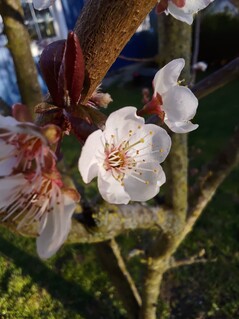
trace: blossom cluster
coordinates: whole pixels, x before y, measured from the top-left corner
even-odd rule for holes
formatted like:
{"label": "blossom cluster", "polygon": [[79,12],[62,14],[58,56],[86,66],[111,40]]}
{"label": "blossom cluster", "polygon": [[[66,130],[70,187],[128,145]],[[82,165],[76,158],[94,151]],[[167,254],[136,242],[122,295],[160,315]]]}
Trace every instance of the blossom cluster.
{"label": "blossom cluster", "polygon": [[12,117],[6,117],[0,116],[0,144],[1,148],[0,167],[0,217],[2,222],[8,222],[15,226],[20,233],[32,234],[37,235],[37,252],[41,258],[48,258],[56,252],[65,240],[70,229],[71,223],[71,217],[75,209],[79,196],[74,190],[64,187],[61,176],[56,167],[56,157],[50,146],[58,141],[61,133],[60,129],[54,125],[50,125],[40,128],[31,123],[18,121]]}
{"label": "blossom cluster", "polygon": [[[66,40],[55,42],[44,50],[39,63],[51,96],[53,106],[62,120],[61,129],[53,124],[41,127],[29,122],[19,122],[15,118],[0,116],[0,145],[1,149],[0,162],[0,220],[10,224],[23,234],[32,234],[37,236],[37,252],[42,259],[50,258],[61,246],[67,237],[71,226],[71,219],[80,196],[74,189],[66,187],[57,168],[57,158],[54,151],[57,147],[63,132],[73,132],[83,144],[78,164],[79,170],[84,182],[89,184],[96,176],[99,191],[104,200],[114,204],[127,204],[131,201],[146,201],[157,195],[166,178],[161,164],[170,152],[171,145],[170,130],[175,133],[189,133],[199,126],[191,122],[197,110],[198,100],[187,86],[180,86],[179,77],[185,63],[183,59],[175,59],[159,70],[153,80],[153,94],[151,98],[148,89],[144,93],[144,105],[140,111],[132,106],[126,106],[110,114],[107,120],[98,108],[107,106],[111,101],[111,97],[96,90],[85,106],[80,101],[84,80],[84,57],[77,37],[72,31]],[[158,13],[163,12],[189,24],[193,23],[193,15],[214,0],[160,0],[156,9]],[[39,10],[45,9],[53,4],[56,0],[33,0],[34,7]],[[162,125],[146,124],[143,115],[158,115]],[[206,67],[202,62],[193,69],[202,69]],[[72,106],[77,106],[77,112],[71,114]]]}

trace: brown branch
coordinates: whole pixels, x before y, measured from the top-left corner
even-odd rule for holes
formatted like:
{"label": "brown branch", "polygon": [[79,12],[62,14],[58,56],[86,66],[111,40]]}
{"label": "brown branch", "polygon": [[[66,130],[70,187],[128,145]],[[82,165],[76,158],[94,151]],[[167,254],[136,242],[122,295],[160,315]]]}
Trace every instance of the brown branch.
{"label": "brown branch", "polygon": [[[139,204],[129,205],[111,205],[106,203],[98,209],[96,214],[92,216],[91,225],[88,224],[88,220],[85,219],[84,214],[77,214],[75,220],[73,220],[71,232],[68,238],[68,243],[95,243],[109,240],[127,231],[139,229],[162,229],[163,231],[167,231],[172,228],[172,224],[176,224],[175,220],[175,216],[172,212],[161,207],[151,207]],[[174,227],[172,231],[176,231]]]}
{"label": "brown branch", "polygon": [[196,84],[192,89],[193,93],[195,94],[198,99],[200,99],[210,94],[224,86],[228,83],[239,77],[239,57],[238,57],[226,65]]}
{"label": "brown branch", "polygon": [[128,317],[126,318],[134,319],[138,319],[139,308],[141,304],[141,299],[133,280],[128,272],[125,264],[120,252],[120,250],[115,240],[110,241],[101,243],[96,245],[96,252],[98,256],[100,261],[107,272],[111,280],[115,286],[120,297],[127,311]]}
{"label": "brown branch", "polygon": [[75,27],[75,31],[79,37],[85,60],[86,69],[88,76],[88,81],[84,88],[82,103],[86,102],[100,83],[109,69],[120,53],[126,44],[135,32],[146,16],[156,4],[158,0],[116,0],[112,1],[98,0],[88,0],[85,5]]}
{"label": "brown branch", "polygon": [[157,62],[158,58],[159,57],[155,56],[150,58],[135,58],[127,57],[123,55],[119,55],[119,57],[117,58],[119,58],[126,61],[139,62],[145,63],[148,62]]}
{"label": "brown branch", "polygon": [[194,265],[195,264],[202,263],[215,262],[218,260],[215,258],[210,260],[205,258],[198,258],[198,256],[192,256],[192,257],[185,259],[179,260],[175,260],[173,257],[170,261],[167,271],[173,269],[184,266]]}

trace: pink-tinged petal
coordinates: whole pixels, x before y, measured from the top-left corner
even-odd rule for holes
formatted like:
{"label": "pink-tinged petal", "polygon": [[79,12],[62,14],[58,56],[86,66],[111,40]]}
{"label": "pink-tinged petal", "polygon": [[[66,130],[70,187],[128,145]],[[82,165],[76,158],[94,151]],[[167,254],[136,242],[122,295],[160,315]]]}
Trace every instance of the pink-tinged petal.
{"label": "pink-tinged petal", "polygon": [[116,180],[112,175],[110,171],[106,171],[103,167],[99,169],[98,181],[98,185],[99,191],[102,197],[108,202],[114,204],[126,204],[130,201],[130,197],[128,193],[125,190],[120,181]]}
{"label": "pink-tinged petal", "polygon": [[40,258],[47,259],[51,257],[62,245],[66,239],[69,233],[71,226],[71,219],[73,214],[76,207],[76,202],[66,195],[63,195],[64,201],[62,207],[55,205],[53,212],[49,213],[47,219],[44,229],[40,235],[37,239],[37,252]]}
{"label": "pink-tinged petal", "polygon": [[40,10],[41,10],[45,9],[54,4],[55,0],[33,0],[33,4],[35,9]]}
{"label": "pink-tinged petal", "polygon": [[187,122],[171,122],[167,120],[164,121],[171,130],[172,131],[176,133],[188,133],[192,131],[197,129],[199,125],[198,124],[194,124],[189,121]]}
{"label": "pink-tinged petal", "polygon": [[198,101],[194,94],[191,91],[191,90],[185,87],[180,86],[176,86],[172,88],[163,97],[164,105],[163,103],[163,108],[166,114],[165,119],[165,120],[169,120],[171,122],[182,122],[191,120],[194,116],[195,116],[198,104]]}
{"label": "pink-tinged petal", "polygon": [[104,132],[104,136],[105,136],[107,140],[111,139],[111,135],[115,135],[116,139],[127,136],[127,132],[130,130],[136,131],[137,127],[142,125],[145,123],[144,119],[136,114],[137,110],[135,107],[128,106],[118,110],[117,111],[110,114],[106,122],[106,124]]}
{"label": "pink-tinged petal", "polygon": [[175,5],[172,1],[169,1],[168,8],[168,12],[175,18],[183,22],[185,22],[191,25],[193,21],[193,15],[195,14],[209,5],[213,0],[187,0],[185,5],[183,7],[179,7]]}
{"label": "pink-tinged petal", "polygon": [[165,93],[172,87],[176,85],[179,77],[182,70],[185,65],[185,63],[184,59],[180,58],[171,61],[157,72],[153,80],[154,92],[155,97],[158,92],[161,95]]}
{"label": "pink-tinged petal", "polygon": [[165,175],[161,166],[156,162],[151,163],[144,163],[140,165],[133,169],[131,174],[127,176],[124,180],[125,189],[128,194],[133,201],[146,201],[154,197],[159,191],[160,187],[166,180]]}
{"label": "pink-tinged petal", "polygon": [[98,175],[98,164],[99,166],[98,160],[96,156],[99,151],[104,152],[104,147],[102,143],[102,132],[101,130],[97,130],[90,135],[89,136],[86,141],[85,145],[83,146],[81,154],[79,159],[78,166],[80,172],[83,180],[85,183],[89,183],[92,179]]}

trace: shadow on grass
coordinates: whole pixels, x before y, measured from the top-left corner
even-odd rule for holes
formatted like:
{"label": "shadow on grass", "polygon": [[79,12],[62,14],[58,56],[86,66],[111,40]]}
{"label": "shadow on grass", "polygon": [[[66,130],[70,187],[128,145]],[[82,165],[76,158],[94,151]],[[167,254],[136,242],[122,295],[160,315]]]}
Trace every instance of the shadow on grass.
{"label": "shadow on grass", "polygon": [[[52,270],[43,262],[36,257],[30,255],[22,249],[17,247],[5,239],[1,235],[0,240],[0,254],[7,260],[9,260],[22,269],[22,275],[29,275],[36,284],[41,288],[46,289],[51,296],[59,301],[63,304],[65,310],[73,311],[85,318],[104,318],[105,311],[106,311],[99,301],[95,300],[93,296],[86,291],[76,283],[65,280],[61,275],[56,273],[57,269]],[[3,286],[7,278],[2,282]]]}

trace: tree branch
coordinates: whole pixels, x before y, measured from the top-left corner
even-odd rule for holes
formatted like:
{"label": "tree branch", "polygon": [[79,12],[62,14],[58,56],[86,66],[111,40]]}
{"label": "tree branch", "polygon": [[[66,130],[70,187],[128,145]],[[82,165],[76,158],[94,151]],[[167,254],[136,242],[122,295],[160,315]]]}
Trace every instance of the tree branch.
{"label": "tree branch", "polygon": [[18,84],[23,103],[26,104],[29,109],[30,113],[34,116],[34,106],[40,102],[42,98],[41,90],[38,82],[37,73],[36,67],[31,53],[30,46],[30,40],[28,32],[24,24],[23,19],[23,12],[20,0],[2,0],[0,3],[0,13],[2,16],[4,24],[4,28],[8,39],[8,46],[13,58],[14,63],[15,67]]}
{"label": "tree branch", "polygon": [[228,83],[235,79],[239,77],[239,57],[228,63],[228,64],[221,68],[217,71],[208,76],[204,79],[193,86],[192,90],[198,99],[200,99],[210,94],[224,86]]}
{"label": "tree branch", "polygon": [[125,205],[117,205],[119,206],[104,203],[92,217],[92,221],[90,225],[88,220],[86,220],[83,213],[76,214],[76,219],[73,220],[71,231],[67,243],[95,243],[109,240],[127,231],[139,229],[160,229],[164,231],[167,231],[172,228],[172,224],[177,224],[175,221],[175,216],[172,212],[161,207],[151,207],[139,204]]}
{"label": "tree branch", "polygon": [[156,4],[158,0],[116,0],[112,1],[98,0],[88,0],[85,5],[75,27],[75,31],[79,38],[84,56],[88,80],[86,81],[83,93],[82,103],[86,102],[100,83],[111,66],[143,20],[146,16]]}
{"label": "tree branch", "polygon": [[114,239],[110,241],[97,244],[96,249],[97,254],[104,268],[107,272],[110,278],[114,284],[121,299],[127,311],[129,318],[136,319],[138,318],[139,308],[141,304],[141,298],[136,287],[134,282],[131,276],[127,270],[126,266],[120,252],[118,245]]}

